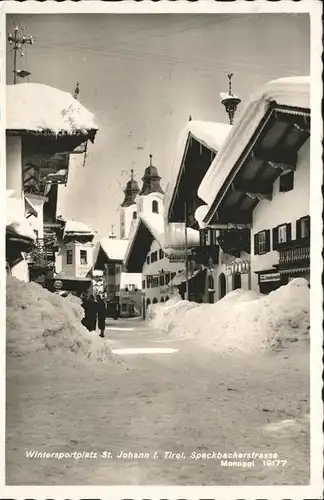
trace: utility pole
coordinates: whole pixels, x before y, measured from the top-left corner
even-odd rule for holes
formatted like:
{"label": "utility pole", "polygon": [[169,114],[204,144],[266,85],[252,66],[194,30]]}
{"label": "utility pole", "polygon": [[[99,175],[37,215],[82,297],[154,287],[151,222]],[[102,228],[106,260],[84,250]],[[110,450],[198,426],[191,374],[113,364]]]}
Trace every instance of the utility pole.
{"label": "utility pole", "polygon": [[[17,71],[17,51],[22,49],[27,44],[33,45],[34,41],[32,36],[26,37],[23,35],[18,37],[19,28],[16,26],[14,30],[14,35],[8,34],[8,40],[11,45],[13,45],[14,57],[14,71],[13,69],[14,76],[13,83],[16,84],[17,82],[17,76],[23,77],[31,75],[30,73],[24,70]],[[21,56],[25,55],[21,51]]]}
{"label": "utility pole", "polygon": [[187,204],[185,200],[184,205],[184,209],[185,229],[185,273],[186,281],[185,296],[185,300],[189,300],[189,285],[188,280],[189,282],[189,278],[188,253],[188,246],[187,227]]}

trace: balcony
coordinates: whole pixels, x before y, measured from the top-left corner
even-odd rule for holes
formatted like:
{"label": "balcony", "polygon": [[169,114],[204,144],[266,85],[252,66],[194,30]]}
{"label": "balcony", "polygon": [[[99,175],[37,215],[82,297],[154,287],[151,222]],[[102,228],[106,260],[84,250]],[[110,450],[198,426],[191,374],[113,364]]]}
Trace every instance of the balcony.
{"label": "balcony", "polygon": [[291,242],[289,248],[287,245],[278,249],[279,253],[279,269],[289,269],[290,267],[303,266],[310,266],[310,241],[303,242],[299,242]]}
{"label": "balcony", "polygon": [[250,229],[231,229],[229,230],[222,230],[219,237],[217,238],[220,246],[224,253],[236,257],[240,257],[241,252],[250,253]]}
{"label": "balcony", "polygon": [[28,265],[30,272],[30,276],[31,280],[36,279],[39,275],[54,271],[55,267],[55,253],[58,249],[56,241],[54,238],[45,238],[43,239],[39,238],[36,242],[35,246],[32,251],[27,254],[27,259]]}

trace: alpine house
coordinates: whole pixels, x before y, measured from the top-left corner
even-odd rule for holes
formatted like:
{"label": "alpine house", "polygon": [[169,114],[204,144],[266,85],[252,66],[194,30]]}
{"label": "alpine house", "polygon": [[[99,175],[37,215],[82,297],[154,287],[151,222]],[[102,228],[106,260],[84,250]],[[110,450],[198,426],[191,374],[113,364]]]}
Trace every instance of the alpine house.
{"label": "alpine house", "polygon": [[[215,122],[195,121],[190,119],[186,126],[179,136],[178,151],[172,171],[172,177],[165,194],[165,222],[168,239],[172,239],[172,234],[180,227],[183,232],[185,226],[192,229],[200,229],[195,216],[196,210],[205,203],[198,195],[198,188],[209,167],[217,155],[231,129],[231,125]],[[199,283],[194,283],[195,288],[200,287],[200,296],[204,302],[215,302],[215,288],[212,270],[219,263],[219,246],[216,240],[216,231],[212,229],[201,229],[200,234],[200,244],[194,250],[189,257],[190,264],[201,273]]]}
{"label": "alpine house", "polygon": [[292,278],[299,276],[309,279],[310,271],[310,77],[288,77],[269,82],[261,88],[250,98],[219,153],[206,174],[198,190],[198,195],[207,205],[199,208],[196,214],[201,226],[223,229],[222,243],[225,247],[233,245],[232,231],[236,231],[234,238],[239,239],[242,230],[251,231],[250,247],[251,257],[251,288],[262,293],[268,293],[286,283]]}
{"label": "alpine house", "polygon": [[[7,188],[20,203],[20,217],[28,215],[37,238],[36,243],[39,251],[52,256],[51,267],[54,268],[55,241],[57,225],[56,214],[58,185],[67,183],[70,154],[86,153],[88,141],[93,142],[98,128],[95,123],[93,114],[90,112],[68,93],[52,87],[35,83],[24,83],[6,86],[6,158]],[[29,279],[27,260],[22,253],[20,259],[19,272],[16,259],[14,266],[10,252],[12,247],[8,240],[7,251],[7,261],[13,275],[25,280]],[[29,267],[38,266],[32,254],[29,259]]]}

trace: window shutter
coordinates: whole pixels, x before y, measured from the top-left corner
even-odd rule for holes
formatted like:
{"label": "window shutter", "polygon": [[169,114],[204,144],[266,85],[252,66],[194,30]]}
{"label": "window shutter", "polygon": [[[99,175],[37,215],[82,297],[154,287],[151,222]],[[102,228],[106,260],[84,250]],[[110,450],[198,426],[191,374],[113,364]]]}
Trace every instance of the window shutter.
{"label": "window shutter", "polygon": [[308,237],[310,237],[310,216],[308,216],[307,219],[306,224]]}
{"label": "window shutter", "polygon": [[286,224],[287,238],[287,242],[291,242],[291,223],[287,223],[289,224]]}
{"label": "window shutter", "polygon": [[258,255],[259,254],[258,243],[258,234],[255,234],[254,237],[254,255]]}
{"label": "window shutter", "polygon": [[271,247],[270,244],[270,230],[266,230],[265,233],[265,251],[268,252],[269,252]]}
{"label": "window shutter", "polygon": [[301,239],[301,221],[299,218],[296,222],[296,239],[299,240]]}
{"label": "window shutter", "polygon": [[204,230],[202,229],[201,228],[199,232],[200,240],[200,246],[204,246]]}
{"label": "window shutter", "polygon": [[275,250],[278,248],[278,227],[274,227],[272,231],[272,249]]}

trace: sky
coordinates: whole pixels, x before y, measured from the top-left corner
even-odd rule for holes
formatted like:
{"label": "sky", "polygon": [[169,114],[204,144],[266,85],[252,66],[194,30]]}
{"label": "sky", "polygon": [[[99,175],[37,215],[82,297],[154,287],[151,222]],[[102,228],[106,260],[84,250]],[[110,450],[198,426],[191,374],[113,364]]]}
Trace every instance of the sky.
{"label": "sky", "polygon": [[[12,32],[16,24],[26,36],[33,35],[35,44],[28,46],[24,56],[18,62],[19,69],[28,69],[32,74],[25,81],[42,83],[73,93],[78,80],[80,85],[79,101],[94,114],[99,128],[94,144],[90,144],[85,164],[82,159],[71,163],[67,187],[62,187],[58,211],[66,218],[84,222],[97,232],[98,238],[109,235],[113,224],[115,233],[119,234],[119,208],[132,167],[141,188],[141,178],[149,162],[149,154],[153,154],[153,162],[162,178],[161,185],[165,189],[175,164],[178,136],[191,115],[193,119],[228,123],[228,118],[218,96],[228,89],[227,73],[233,73],[232,91],[244,101],[261,85],[276,78],[310,74],[310,27],[308,14],[132,14],[71,14],[7,15],[7,33]],[[11,85],[13,65],[12,49],[7,48],[7,83]]]}

